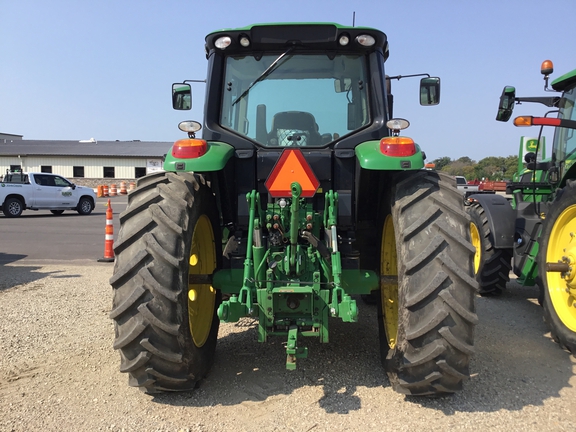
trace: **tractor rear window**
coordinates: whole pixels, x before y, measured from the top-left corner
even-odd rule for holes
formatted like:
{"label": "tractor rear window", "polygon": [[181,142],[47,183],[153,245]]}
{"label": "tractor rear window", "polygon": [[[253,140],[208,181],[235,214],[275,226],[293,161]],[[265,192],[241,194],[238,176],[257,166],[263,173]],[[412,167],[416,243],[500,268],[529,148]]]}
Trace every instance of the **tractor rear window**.
{"label": "tractor rear window", "polygon": [[294,54],[286,52],[260,56],[228,57],[226,63],[225,84],[220,122],[222,126],[255,141],[262,146],[273,147],[296,146],[319,147],[326,145],[369,124],[368,94],[365,58],[361,55],[335,55],[331,57],[324,54]]}
{"label": "tractor rear window", "polygon": [[[555,158],[560,161],[565,161],[574,159],[573,155],[576,154],[576,130],[568,128],[563,128],[558,127],[555,132],[554,143]],[[576,120],[576,111],[575,107],[576,95],[576,88],[571,88],[573,89],[565,91],[559,105],[560,112],[558,117],[562,119]],[[567,165],[566,169],[570,167]]]}

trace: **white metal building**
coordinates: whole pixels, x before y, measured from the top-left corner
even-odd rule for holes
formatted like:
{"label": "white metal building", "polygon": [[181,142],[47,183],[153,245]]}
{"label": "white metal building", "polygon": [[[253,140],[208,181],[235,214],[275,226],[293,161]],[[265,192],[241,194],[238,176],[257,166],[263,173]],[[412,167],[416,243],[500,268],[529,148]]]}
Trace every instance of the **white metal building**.
{"label": "white metal building", "polygon": [[0,138],[0,177],[8,170],[20,170],[34,172],[50,172],[70,178],[103,179],[101,178],[132,179],[141,177],[151,172],[162,169],[164,155],[171,149],[172,142],[111,141],[53,141]]}

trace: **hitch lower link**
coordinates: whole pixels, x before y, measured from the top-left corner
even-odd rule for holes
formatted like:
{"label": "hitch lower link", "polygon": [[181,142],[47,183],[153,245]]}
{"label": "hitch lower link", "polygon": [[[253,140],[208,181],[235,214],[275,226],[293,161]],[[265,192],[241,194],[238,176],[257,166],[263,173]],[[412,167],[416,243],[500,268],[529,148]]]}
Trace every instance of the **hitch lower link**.
{"label": "hitch lower link", "polygon": [[[307,358],[308,348],[298,346],[298,336],[314,336],[319,337],[320,342],[328,342],[328,317],[339,317],[346,322],[357,322],[358,312],[356,302],[342,288],[342,267],[336,232],[337,194],[331,191],[326,194],[326,201],[324,221],[325,230],[330,242],[330,252],[328,257],[325,250],[319,252],[316,244],[302,245],[298,244],[301,185],[294,181],[291,186],[292,201],[290,207],[289,230],[282,260],[285,265],[282,272],[278,274],[279,260],[274,261],[273,256],[278,257],[280,252],[263,251],[261,223],[265,219],[261,213],[259,194],[255,191],[248,193],[249,219],[247,246],[243,269],[242,286],[237,294],[222,302],[218,309],[218,317],[223,322],[235,322],[245,316],[259,317],[258,342],[265,342],[268,335],[287,335],[286,350],[286,369],[296,370],[296,359]],[[302,265],[301,261],[309,259],[308,264]],[[269,261],[274,263],[270,267],[265,263]],[[311,272],[310,269],[314,262],[316,267]],[[321,285],[333,287],[321,289]],[[329,281],[320,283],[322,279]]]}

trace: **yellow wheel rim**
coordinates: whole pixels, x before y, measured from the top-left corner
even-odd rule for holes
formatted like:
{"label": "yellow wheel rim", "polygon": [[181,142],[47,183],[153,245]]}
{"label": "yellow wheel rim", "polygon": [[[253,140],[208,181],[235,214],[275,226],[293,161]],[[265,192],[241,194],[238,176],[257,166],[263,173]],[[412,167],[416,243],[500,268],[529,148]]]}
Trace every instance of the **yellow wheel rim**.
{"label": "yellow wheel rim", "polygon": [[398,324],[398,285],[397,281],[392,284],[387,276],[395,276],[397,280],[397,263],[396,243],[392,218],[389,214],[384,223],[381,244],[381,256],[380,275],[387,278],[381,278],[380,286],[383,317],[383,322],[390,348],[394,348],[397,342]]}
{"label": "yellow wheel rim", "polygon": [[554,272],[547,272],[545,276],[547,283],[547,287],[552,304],[556,313],[564,325],[573,332],[576,332],[576,219],[576,205],[572,205],[563,211],[553,225],[548,243],[548,247],[546,251],[546,263],[556,263],[561,262],[570,264],[570,271],[566,273]]}
{"label": "yellow wheel rim", "polygon": [[471,242],[475,249],[474,260],[473,258],[474,268],[474,272],[476,275],[479,271],[481,260],[481,252],[482,254],[481,245],[481,239],[480,235],[479,230],[475,223],[471,221],[470,228]]}
{"label": "yellow wheel rim", "polygon": [[[188,289],[188,312],[190,332],[196,346],[202,347],[208,338],[212,323],[216,297],[216,292],[214,288],[208,284],[189,284]],[[189,274],[212,274],[216,267],[216,263],[215,240],[212,225],[209,219],[206,215],[201,215],[195,227],[192,237],[192,243],[189,260]]]}

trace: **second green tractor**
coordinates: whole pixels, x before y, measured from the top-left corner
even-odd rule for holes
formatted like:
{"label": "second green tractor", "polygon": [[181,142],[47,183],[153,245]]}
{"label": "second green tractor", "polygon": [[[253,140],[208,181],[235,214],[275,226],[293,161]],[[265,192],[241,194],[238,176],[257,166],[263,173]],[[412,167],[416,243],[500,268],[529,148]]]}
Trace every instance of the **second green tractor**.
{"label": "second green tractor", "polygon": [[[543,104],[551,109],[544,117],[520,116],[513,121],[516,126],[540,126],[540,136],[534,140],[533,151],[526,153],[523,169],[519,171],[516,180],[508,184],[507,191],[512,197],[511,201],[500,195],[471,195],[472,204],[466,208],[472,217],[471,238],[476,250],[474,261],[476,277],[483,295],[500,295],[509,279],[510,269],[517,276],[520,283],[526,286],[538,285],[540,289],[539,301],[543,308],[545,321],[549,326],[554,340],[576,356],[576,111],[574,107],[576,99],[576,69],[554,80],[548,89],[549,76],[553,71],[552,61],[544,61],[541,70],[545,80],[545,90],[552,92],[549,96],[535,97],[516,97],[515,87],[507,86],[502,92],[497,117],[497,121],[508,121],[512,114],[514,105],[527,102]],[[542,131],[544,126],[555,127],[554,136],[550,157],[544,158]]]}

